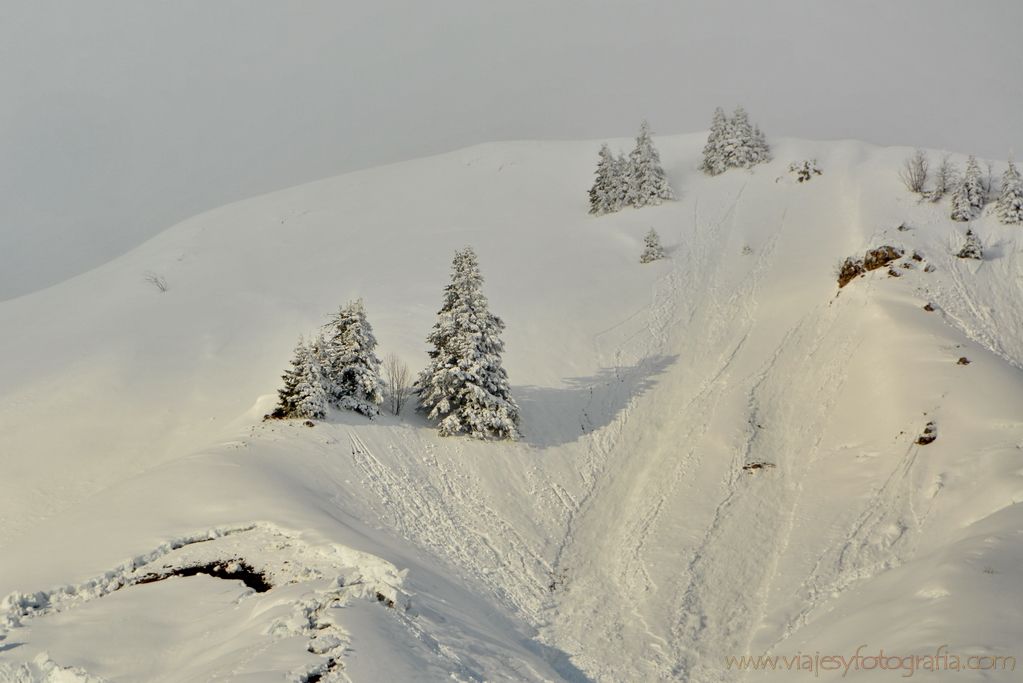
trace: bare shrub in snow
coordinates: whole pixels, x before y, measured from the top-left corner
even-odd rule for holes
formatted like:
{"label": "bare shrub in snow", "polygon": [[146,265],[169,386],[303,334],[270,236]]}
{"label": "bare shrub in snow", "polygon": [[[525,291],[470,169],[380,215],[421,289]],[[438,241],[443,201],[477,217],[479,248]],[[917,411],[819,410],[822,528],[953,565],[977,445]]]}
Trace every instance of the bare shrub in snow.
{"label": "bare shrub in snow", "polygon": [[932,202],[936,202],[943,198],[951,189],[954,183],[955,177],[957,172],[948,155],[942,157],[942,161],[935,174],[935,185],[926,195]]}
{"label": "bare shrub in snow", "polygon": [[399,416],[411,392],[412,377],[409,367],[395,353],[390,353],[385,357],[383,365],[391,411],[395,416]]}
{"label": "bare shrub in snow", "polygon": [[928,176],[928,158],[923,150],[917,149],[912,156],[905,160],[902,168],[899,172],[899,178],[910,192],[923,195],[925,186]]}
{"label": "bare shrub in snow", "polygon": [[144,275],[144,281],[152,285],[157,288],[159,292],[163,293],[168,290],[168,285],[166,280],[164,277],[151,272],[149,272]]}
{"label": "bare shrub in snow", "polygon": [[982,187],[984,191],[984,203],[986,204],[993,195],[995,188],[994,174],[992,162],[988,161],[985,164],[986,172],[982,180]]}

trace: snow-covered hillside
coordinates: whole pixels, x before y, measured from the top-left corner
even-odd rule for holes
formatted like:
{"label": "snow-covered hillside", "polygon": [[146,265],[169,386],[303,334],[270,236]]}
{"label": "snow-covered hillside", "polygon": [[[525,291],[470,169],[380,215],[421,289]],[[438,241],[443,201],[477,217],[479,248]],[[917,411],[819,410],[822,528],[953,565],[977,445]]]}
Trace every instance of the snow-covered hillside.
{"label": "snow-covered hillside", "polygon": [[[343,176],[228,206],[189,220],[108,265],[0,308],[0,597],[0,680],[414,680],[787,681],[800,674],[730,671],[726,656],[816,654],[928,654],[941,645],[962,655],[1014,656],[1023,636],[1021,497],[1023,493],[1023,357],[1020,234],[986,216],[971,225],[986,245],[983,263],[954,258],[966,226],[949,221],[945,204],[918,203],[896,175],[909,150],[843,142],[774,141],[774,162],[710,178],[697,169],[705,134],[656,139],[678,202],[594,218],[585,201],[599,143],[500,143]],[[420,415],[376,419],[334,412],[325,423],[263,422],[298,335],[311,332],[341,303],[362,296],[381,346],[419,369],[454,249],[470,244],[478,252],[492,310],[507,322],[505,362],[522,415],[522,441],[501,444],[439,437]],[[835,270],[841,260],[885,243],[905,250],[905,258],[837,289]],[[643,236],[654,227],[670,258],[641,266]],[[824,173],[801,185],[786,171],[790,162],[814,158]],[[1011,680],[1012,674],[971,671],[955,680]],[[260,573],[272,588],[221,579]],[[939,438],[926,446],[914,443],[930,421]],[[858,680],[885,680],[900,673],[859,671]],[[148,274],[165,279],[165,293],[145,280]],[[201,575],[170,575],[201,564]]]}

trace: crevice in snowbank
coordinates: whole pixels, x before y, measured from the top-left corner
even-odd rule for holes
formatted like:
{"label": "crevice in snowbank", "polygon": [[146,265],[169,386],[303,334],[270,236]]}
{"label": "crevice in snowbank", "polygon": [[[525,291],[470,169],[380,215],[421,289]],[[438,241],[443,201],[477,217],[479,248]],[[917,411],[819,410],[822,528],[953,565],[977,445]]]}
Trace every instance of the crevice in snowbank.
{"label": "crevice in snowbank", "polygon": [[210,562],[205,564],[188,566],[158,573],[150,573],[135,580],[131,585],[143,585],[159,582],[174,577],[189,577],[201,574],[224,580],[237,580],[258,593],[263,593],[268,591],[273,587],[262,573],[254,570],[252,566],[243,560],[237,558],[225,562],[219,561]]}

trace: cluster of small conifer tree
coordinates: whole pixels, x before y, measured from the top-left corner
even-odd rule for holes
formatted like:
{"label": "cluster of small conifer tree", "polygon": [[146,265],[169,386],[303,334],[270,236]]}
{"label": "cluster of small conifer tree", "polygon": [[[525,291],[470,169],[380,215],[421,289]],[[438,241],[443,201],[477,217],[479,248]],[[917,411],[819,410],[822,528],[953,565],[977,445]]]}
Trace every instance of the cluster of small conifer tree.
{"label": "cluster of small conifer tree", "polygon": [[[926,199],[936,202],[949,194],[950,198],[950,218],[955,221],[967,222],[979,217],[995,190],[994,181],[990,162],[985,176],[975,156],[970,156],[961,174],[946,155],[931,179],[929,160],[925,152],[918,150],[907,159],[899,173],[899,177],[908,189]],[[1023,224],[1023,179],[1011,158],[1001,178],[1000,190],[995,201],[995,212],[1000,221],[1006,224]]]}
{"label": "cluster of small conifer tree", "polygon": [[722,108],[717,108],[714,113],[710,131],[703,153],[702,170],[710,175],[717,175],[731,168],[750,168],[755,165],[769,161],[771,157],[770,148],[762,131],[758,126],[751,124],[748,115],[743,107],[738,106],[731,117],[726,116]]}
{"label": "cluster of small conifer tree", "polygon": [[[657,204],[676,198],[661,164],[659,154],[652,142],[649,126],[644,120],[634,148],[628,157],[620,153],[616,156],[605,142],[599,150],[594,182],[589,191],[589,210],[591,214],[601,215],[618,211],[627,206],[640,207]],[[717,175],[730,168],[747,168],[771,160],[770,148],[763,133],[758,126],[751,124],[743,107],[738,107],[730,118],[720,107],[716,109],[708,139],[703,151],[702,170],[711,175]]]}
{"label": "cluster of small conifer tree", "polygon": [[593,185],[589,191],[590,213],[599,215],[618,211],[627,206],[638,207],[661,204],[665,200],[671,200],[675,197],[660,161],[659,153],[653,143],[648,123],[643,121],[632,152],[626,158],[622,153],[615,157],[606,143],[601,147]]}

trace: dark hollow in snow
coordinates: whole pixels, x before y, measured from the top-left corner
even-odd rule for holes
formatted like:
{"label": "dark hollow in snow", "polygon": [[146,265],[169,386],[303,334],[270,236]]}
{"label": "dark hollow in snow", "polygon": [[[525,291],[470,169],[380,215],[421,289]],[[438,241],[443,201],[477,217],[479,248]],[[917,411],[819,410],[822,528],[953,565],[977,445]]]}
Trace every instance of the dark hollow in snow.
{"label": "dark hollow in snow", "polygon": [[744,471],[751,472],[762,469],[774,468],[777,466],[775,464],[766,462],[753,462],[745,465],[742,468]]}
{"label": "dark hollow in snow", "polygon": [[319,683],[325,674],[329,673],[339,666],[339,661],[332,658],[330,658],[324,666],[306,675],[300,679],[300,683]]}
{"label": "dark hollow in snow", "polygon": [[205,574],[219,579],[240,581],[245,585],[258,593],[268,592],[273,586],[266,579],[263,574],[254,570],[252,566],[240,560],[229,560],[212,562],[202,565],[197,565],[173,569],[163,573],[149,573],[136,580],[133,585],[140,585],[158,582],[173,577],[188,577],[200,574]]}

